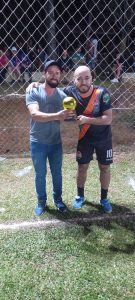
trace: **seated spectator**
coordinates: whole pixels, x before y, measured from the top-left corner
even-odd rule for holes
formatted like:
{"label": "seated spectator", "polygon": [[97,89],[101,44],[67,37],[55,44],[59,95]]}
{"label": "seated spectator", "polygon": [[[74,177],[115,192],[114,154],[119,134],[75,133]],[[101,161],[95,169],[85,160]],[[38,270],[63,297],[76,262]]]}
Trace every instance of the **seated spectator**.
{"label": "seated spectator", "polygon": [[12,79],[11,83],[15,83],[13,82],[18,81],[19,83],[21,75],[20,68],[20,63],[19,59],[17,55],[17,48],[14,46],[11,48],[12,56],[9,62],[9,66],[8,68],[10,75]]}
{"label": "seated spectator", "polygon": [[31,83],[32,79],[32,64],[29,58],[28,59],[28,55],[27,55],[22,51],[19,56],[20,66],[21,79],[24,84],[26,80],[25,79],[25,72],[28,73],[29,78],[28,82]]}
{"label": "seated spectator", "polygon": [[36,58],[37,54],[36,56],[36,50],[34,46],[34,44],[32,39],[30,39],[27,44],[27,49],[26,53],[28,54],[28,57],[32,64],[32,71],[36,71],[37,70],[36,63]]}
{"label": "seated spectator", "polygon": [[73,62],[73,69],[75,69],[81,65],[85,65],[86,64],[85,57],[85,56],[82,52],[82,51],[81,47],[77,47],[75,52],[74,53],[71,58]]}
{"label": "seated spectator", "polygon": [[40,71],[42,71],[44,70],[44,66],[48,60],[50,60],[49,56],[47,54],[44,49],[40,46],[38,46],[36,50],[37,58],[36,57],[37,64],[38,66],[36,67],[40,69]]}
{"label": "seated spectator", "polygon": [[62,54],[59,59],[58,61],[61,67],[62,72],[61,81],[64,84],[69,84],[69,83],[71,80],[72,75],[70,71],[72,71],[73,63],[71,58],[70,58],[68,53],[67,50],[63,50]]}
{"label": "seated spectator", "polygon": [[20,60],[21,60],[21,56],[26,52],[24,49],[24,45],[22,41],[19,41],[17,45],[17,50],[18,48],[17,55],[19,59]]}
{"label": "seated spectator", "polygon": [[59,60],[59,64],[60,63],[63,74],[65,74],[72,69],[73,63],[71,59],[68,54],[67,50],[63,50],[62,54]]}
{"label": "seated spectator", "polygon": [[120,77],[122,73],[124,60],[122,56],[119,52],[116,52],[115,58],[113,62],[112,69],[114,76],[114,78],[110,81],[113,83],[118,83],[120,81]]}
{"label": "seated spectator", "polygon": [[17,48],[17,56],[19,60],[20,61],[21,61],[24,55],[24,53],[28,52],[25,50],[24,49],[22,42],[19,42],[16,48]]}
{"label": "seated spectator", "polygon": [[8,65],[9,61],[7,56],[6,53],[4,53],[3,49],[0,49],[0,83],[1,83],[5,80],[6,72],[7,74]]}

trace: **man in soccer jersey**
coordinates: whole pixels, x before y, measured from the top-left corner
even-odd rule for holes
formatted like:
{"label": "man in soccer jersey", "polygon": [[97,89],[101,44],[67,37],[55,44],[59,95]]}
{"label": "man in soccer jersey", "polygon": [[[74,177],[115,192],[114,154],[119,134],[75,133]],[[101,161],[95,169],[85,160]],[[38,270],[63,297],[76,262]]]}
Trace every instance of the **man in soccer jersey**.
{"label": "man in soccer jersey", "polygon": [[110,180],[110,165],[112,162],[112,135],[111,131],[112,113],[112,108],[110,99],[110,95],[106,88],[93,86],[92,82],[92,78],[90,70],[87,66],[80,66],[75,70],[74,75],[74,86],[71,86],[64,88],[64,92],[69,96],[74,97],[77,101],[76,111],[77,117],[77,121],[80,128],[79,141],[78,139],[77,152],[76,159],[78,163],[77,180],[77,196],[76,196],[73,204],[73,208],[80,209],[83,205],[85,201],[84,192],[84,188],[86,180],[87,175],[87,171],[91,160],[93,160],[93,153],[96,152],[96,155],[100,172],[101,194],[100,203],[105,213],[112,213],[112,207],[107,197]]}

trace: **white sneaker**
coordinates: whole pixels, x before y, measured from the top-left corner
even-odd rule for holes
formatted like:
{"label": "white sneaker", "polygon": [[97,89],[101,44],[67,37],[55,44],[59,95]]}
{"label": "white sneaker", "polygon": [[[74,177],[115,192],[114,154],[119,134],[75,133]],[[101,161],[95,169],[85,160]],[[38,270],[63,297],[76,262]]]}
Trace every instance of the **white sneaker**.
{"label": "white sneaker", "polygon": [[117,78],[115,78],[110,81],[113,83],[118,83],[119,82]]}

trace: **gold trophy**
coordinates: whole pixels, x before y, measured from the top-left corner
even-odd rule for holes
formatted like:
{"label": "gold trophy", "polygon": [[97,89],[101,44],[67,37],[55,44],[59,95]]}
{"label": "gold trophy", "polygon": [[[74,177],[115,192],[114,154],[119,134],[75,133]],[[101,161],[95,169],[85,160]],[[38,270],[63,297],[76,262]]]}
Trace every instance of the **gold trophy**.
{"label": "gold trophy", "polygon": [[[76,100],[72,97],[67,97],[63,99],[63,108],[66,109],[75,110],[76,106]],[[68,117],[68,118],[64,120],[66,121],[71,121],[75,120],[75,117]]]}
{"label": "gold trophy", "polygon": [[63,99],[63,105],[64,109],[68,109],[75,110],[76,106],[76,100],[72,97],[67,97]]}

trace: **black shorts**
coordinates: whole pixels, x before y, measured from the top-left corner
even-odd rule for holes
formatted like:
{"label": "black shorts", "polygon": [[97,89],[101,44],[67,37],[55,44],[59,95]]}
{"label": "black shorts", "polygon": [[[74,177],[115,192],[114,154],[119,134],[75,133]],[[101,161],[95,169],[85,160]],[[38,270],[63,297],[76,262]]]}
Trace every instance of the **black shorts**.
{"label": "black shorts", "polygon": [[95,151],[96,155],[96,156],[99,163],[104,165],[108,165],[112,163],[113,161],[113,156],[112,143],[112,139],[110,139],[103,142],[98,144],[99,143],[92,144],[85,140],[82,140],[78,142],[76,158],[76,161],[80,164],[86,164],[93,160],[93,155]]}

